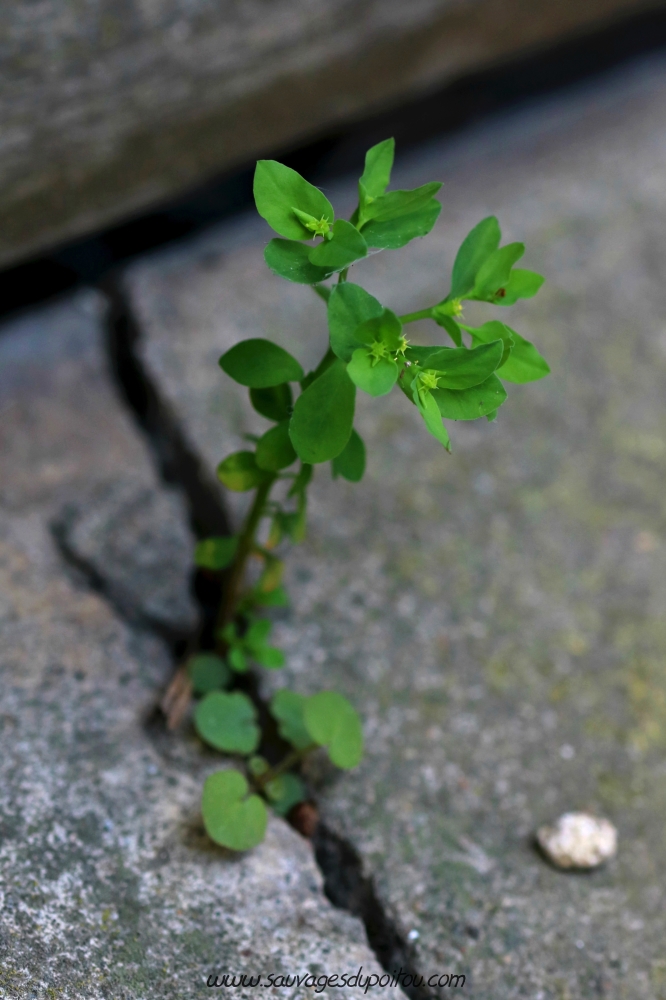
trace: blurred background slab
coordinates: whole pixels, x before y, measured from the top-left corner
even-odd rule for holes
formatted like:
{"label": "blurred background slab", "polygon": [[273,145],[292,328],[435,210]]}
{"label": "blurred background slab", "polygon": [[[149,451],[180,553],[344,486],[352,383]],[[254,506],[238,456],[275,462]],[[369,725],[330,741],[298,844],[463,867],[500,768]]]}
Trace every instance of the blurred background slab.
{"label": "blurred background slab", "polygon": [[362,117],[432,92],[453,81],[634,16],[664,11],[663,3],[652,0],[560,0],[556,3],[530,0],[320,0],[221,0],[93,0],[85,5],[47,0],[4,4],[0,10],[0,266],[120,220],[262,154],[300,144]]}

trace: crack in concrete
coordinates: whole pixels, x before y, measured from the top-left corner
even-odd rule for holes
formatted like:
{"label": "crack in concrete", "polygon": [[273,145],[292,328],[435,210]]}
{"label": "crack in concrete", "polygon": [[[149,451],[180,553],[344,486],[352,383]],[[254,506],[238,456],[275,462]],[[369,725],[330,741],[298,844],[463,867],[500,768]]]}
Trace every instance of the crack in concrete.
{"label": "crack in concrete", "polygon": [[[175,416],[146,371],[137,349],[142,333],[123,286],[122,275],[116,272],[106,276],[98,285],[109,304],[106,320],[108,350],[112,373],[120,395],[148,442],[163,481],[181,491],[187,504],[193,529],[199,537],[206,534],[228,535],[232,533],[231,520],[218,491],[199,456],[187,441]],[[324,892],[333,905],[358,917],[364,925],[369,944],[384,970],[393,977],[400,971],[415,982],[425,980],[416,967],[414,950],[378,897],[373,877],[364,873],[362,860],[352,844],[320,821],[313,839],[315,857],[324,879]],[[61,553],[70,566],[83,573],[91,587],[112,601],[102,575],[72,550],[61,527],[54,524],[53,531]],[[152,629],[174,648],[173,637],[169,638],[162,623],[150,621],[143,616],[130,623]],[[428,1000],[434,995],[423,985],[402,987],[409,1000]],[[267,706],[253,684],[252,695],[264,717],[268,715]],[[115,602],[114,609],[129,622],[126,609],[118,608]],[[197,594],[200,605],[207,603]]]}

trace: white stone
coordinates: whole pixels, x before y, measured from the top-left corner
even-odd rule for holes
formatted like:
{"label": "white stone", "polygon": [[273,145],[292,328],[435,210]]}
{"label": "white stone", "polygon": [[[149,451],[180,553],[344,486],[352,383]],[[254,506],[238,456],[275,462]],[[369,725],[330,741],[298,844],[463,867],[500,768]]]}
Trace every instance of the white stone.
{"label": "white stone", "polygon": [[545,854],[558,868],[567,869],[573,868],[586,869],[595,868],[615,855],[617,850],[617,830],[610,821],[581,812],[571,812],[561,816],[553,826],[542,826],[537,833],[537,841]]}

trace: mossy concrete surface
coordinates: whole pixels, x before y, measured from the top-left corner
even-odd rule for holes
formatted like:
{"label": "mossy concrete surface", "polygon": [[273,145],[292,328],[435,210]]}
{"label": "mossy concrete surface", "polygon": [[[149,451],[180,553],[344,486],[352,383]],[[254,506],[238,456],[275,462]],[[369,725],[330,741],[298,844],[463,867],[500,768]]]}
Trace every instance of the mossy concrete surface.
{"label": "mossy concrete surface", "polygon": [[525,0],[381,0],[274,0],[259,2],[228,0],[91,0],[83,5],[44,0],[36,7],[29,3],[4,3],[0,9],[0,48],[3,70],[0,110],[3,140],[0,150],[0,264],[4,265],[128,217],[267,152],[315,138],[322,132],[432,89],[469,72],[663,5],[663,0],[562,0],[555,4]]}
{"label": "mossy concrete surface", "polygon": [[[170,610],[184,628],[193,614],[188,593],[192,542],[182,501],[159,484],[147,450],[119,400],[106,367],[102,332],[103,304],[98,296],[87,293],[6,324],[0,331],[0,666],[3,684],[0,714],[0,996],[11,1000],[180,1000],[210,995],[206,985],[209,975],[317,975],[349,972],[380,973],[358,921],[327,903],[309,845],[281,821],[271,821],[265,844],[247,855],[233,856],[215,846],[204,834],[199,811],[201,785],[221,759],[206,751],[191,732],[168,739],[153,710],[174,666],[168,649],[149,626]],[[283,988],[276,995],[302,998],[313,991]],[[170,555],[170,561],[155,561],[151,546]],[[239,997],[257,996],[256,988],[234,989]]]}
{"label": "mossy concrete surface", "polygon": [[[546,381],[514,388],[496,423],[452,424],[453,456],[447,456],[425,432],[414,408],[398,392],[378,401],[359,394],[357,425],[369,448],[368,472],[359,486],[331,480],[328,467],[317,470],[307,542],[287,557],[292,610],[278,622],[276,640],[287,649],[288,666],[277,680],[308,692],[335,686],[350,696],[364,716],[368,756],[355,773],[336,775],[315,761],[311,771],[327,821],[355,842],[386,906],[415,944],[421,971],[466,974],[465,994],[478,1000],[561,1000],[588,997],[656,1000],[666,997],[666,504],[666,63],[656,59],[421,150],[401,162],[394,179],[399,188],[439,178],[443,210],[434,234],[403,251],[378,254],[349,273],[398,313],[429,305],[445,296],[455,250],[470,227],[490,213],[498,214],[507,240],[526,240],[525,265],[548,276],[539,298],[505,311],[468,308],[468,321],[495,313],[537,344],[553,368]],[[143,359],[198,450],[213,463],[241,444],[240,432],[266,427],[216,367],[218,354],[243,337],[269,335],[312,365],[325,346],[324,312],[311,292],[270,275],[261,260],[268,229],[249,219],[137,267],[128,279],[146,336]],[[602,870],[582,876],[551,869],[532,846],[536,827],[571,809],[591,809],[609,817],[619,829],[619,857]],[[345,211],[353,206],[353,179],[327,192]],[[439,330],[422,324],[409,330],[415,341],[436,342]]]}

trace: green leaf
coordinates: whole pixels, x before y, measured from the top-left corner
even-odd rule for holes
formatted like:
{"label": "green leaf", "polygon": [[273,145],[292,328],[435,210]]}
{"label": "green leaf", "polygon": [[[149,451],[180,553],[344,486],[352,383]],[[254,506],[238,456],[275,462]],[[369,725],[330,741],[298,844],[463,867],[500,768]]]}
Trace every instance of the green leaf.
{"label": "green leaf", "polygon": [[513,336],[510,330],[506,325],[499,321],[490,321],[476,328],[461,324],[462,328],[472,335],[472,346],[476,347],[482,344],[492,343],[500,339],[502,340],[504,347],[498,369],[505,363],[509,356],[514,343]]}
{"label": "green leaf", "polygon": [[391,358],[374,359],[366,348],[360,348],[353,352],[352,358],[347,367],[347,373],[356,386],[372,396],[378,397],[389,393],[397,381],[399,371],[398,366]]}
{"label": "green leaf", "polygon": [[507,395],[497,375],[493,374],[482,383],[464,390],[436,389],[431,391],[432,396],[436,403],[442,417],[454,420],[472,420],[496,411],[506,399]]}
{"label": "green leaf", "polygon": [[440,412],[430,390],[422,389],[415,392],[414,396],[416,404],[420,412],[429,433],[439,441],[447,451],[451,451],[450,439],[447,431],[443,424]]}
{"label": "green leaf", "polygon": [[286,660],[284,652],[277,647],[267,646],[257,647],[253,652],[253,659],[261,666],[267,669],[279,669],[284,667]]}
{"label": "green leaf", "polygon": [[367,255],[367,245],[365,239],[351,223],[344,220],[337,220],[332,229],[332,238],[323,240],[315,247],[309,251],[309,260],[313,265],[333,271],[340,271]]}
{"label": "green leaf", "polygon": [[279,606],[283,607],[289,604],[288,596],[286,590],[282,587],[278,587],[269,592],[254,592],[254,602],[259,605],[268,607]]}
{"label": "green leaf", "polygon": [[257,467],[254,453],[249,451],[241,451],[232,454],[222,461],[217,469],[217,478],[229,489],[236,492],[243,492],[255,488],[265,482],[270,473]]}
{"label": "green leaf", "polygon": [[341,453],[332,460],[332,472],[334,478],[339,475],[351,482],[357,482],[361,480],[365,470],[366,460],[366,451],[363,439],[353,429],[349,441]]}
{"label": "green leaf", "polygon": [[211,653],[200,653],[188,659],[187,670],[194,694],[203,694],[226,687],[230,680],[231,674],[227,665],[219,656]]}
{"label": "green leaf", "polygon": [[298,776],[292,773],[286,773],[267,783],[265,787],[266,792],[271,800],[273,810],[279,815],[284,816],[297,804],[306,799],[306,790],[303,782]]}
{"label": "green leaf", "polygon": [[259,755],[256,755],[249,758],[247,762],[247,768],[250,774],[256,777],[258,777],[267,772],[270,768],[269,762],[263,757]]}
{"label": "green leaf", "polygon": [[499,339],[490,344],[483,344],[473,349],[459,348],[441,348],[429,355],[424,365],[428,370],[434,370],[438,376],[438,388],[465,389],[485,381],[497,368],[503,355],[504,343]]}
{"label": "green leaf", "polygon": [[243,649],[239,646],[232,646],[227,654],[228,662],[233,670],[238,673],[243,673],[247,672],[248,666],[247,658]]}
{"label": "green leaf", "polygon": [[500,288],[490,300],[494,304],[502,306],[510,306],[520,299],[533,297],[539,291],[545,280],[542,276],[532,271],[514,268],[511,272],[506,286]]}
{"label": "green leaf", "polygon": [[264,645],[272,629],[272,622],[266,618],[259,618],[251,622],[243,638],[243,640],[253,652],[255,647]]}
{"label": "green leaf", "polygon": [[315,464],[330,460],[341,453],[348,441],[352,430],[355,400],[355,386],[347,374],[344,363],[337,360],[303,392],[296,402],[289,429],[291,440],[297,453],[304,463]]}
{"label": "green leaf", "polygon": [[284,349],[268,340],[256,338],[243,341],[235,345],[220,358],[219,363],[225,373],[242,385],[258,389],[279,386],[282,382],[299,381],[305,376],[301,365]]}
{"label": "green leaf", "polygon": [[525,248],[523,243],[512,243],[498,249],[491,254],[482,265],[477,274],[475,284],[471,294],[473,298],[483,300],[491,299],[497,292],[499,288],[504,287],[508,283],[513,265],[523,256]]}
{"label": "green leaf", "polygon": [[217,571],[227,568],[232,562],[238,546],[238,536],[218,536],[205,539],[198,542],[195,547],[194,560],[196,567]]}
{"label": "green leaf", "polygon": [[350,282],[335,285],[331,293],[328,305],[328,321],[331,347],[336,356],[346,362],[350,361],[353,351],[363,344],[357,340],[355,333],[359,326],[367,320],[382,314],[383,308],[379,302],[361,287]]}
{"label": "green leaf", "polygon": [[303,714],[306,701],[305,696],[287,689],[280,689],[273,697],[270,704],[270,713],[278,723],[278,731],[281,737],[300,750],[310,746],[313,741],[304,723]]}
{"label": "green leaf", "polygon": [[360,762],[363,752],[363,738],[361,722],[357,713],[351,704],[339,692],[325,691],[307,698],[303,715],[306,728],[315,743],[327,747],[331,761],[337,766],[343,769],[351,769]]}
{"label": "green leaf", "polygon": [[273,471],[278,471],[290,465],[296,460],[297,456],[289,437],[289,419],[281,422],[269,430],[260,438],[256,448],[256,464],[263,469]]}
{"label": "green leaf", "polygon": [[268,419],[278,422],[290,418],[293,404],[292,392],[288,382],[278,385],[262,389],[250,389],[250,398],[252,405],[257,412]]}
{"label": "green leaf", "polygon": [[255,750],[260,741],[260,731],[256,723],[256,711],[248,696],[240,692],[229,693],[217,691],[206,694],[195,710],[194,719],[196,730],[203,740],[219,750],[232,753],[249,754]]}
{"label": "green leaf", "polygon": [[430,182],[416,189],[392,191],[374,198],[364,209],[363,216],[365,220],[375,220],[379,222],[385,222],[414,214],[429,205],[434,196],[443,185],[439,182]]}
{"label": "green leaf", "polygon": [[324,218],[332,225],[335,214],[330,203],[321,191],[308,182],[294,170],[274,160],[258,160],[254,177],[254,197],[258,212],[276,232],[289,239],[296,240],[312,239],[313,232],[297,218],[294,208],[317,220]]}
{"label": "green leaf", "polygon": [[396,352],[403,346],[402,333],[402,324],[399,318],[389,309],[383,309],[381,314],[366,320],[358,326],[355,332],[356,339],[362,344],[369,346],[376,342],[382,343],[390,352]]}
{"label": "green leaf", "polygon": [[271,239],[264,251],[264,258],[267,265],[274,273],[292,282],[312,285],[319,284],[335,273],[335,268],[316,266],[310,262],[309,255],[312,248],[305,244],[294,241],[279,239]]}
{"label": "green leaf", "polygon": [[208,777],[204,784],[202,800],[202,813],[205,829],[214,842],[235,851],[247,850],[258,845],[264,839],[268,817],[267,809],[262,799],[256,794],[246,797],[249,789],[245,776],[234,770],[217,771]]}
{"label": "green leaf", "polygon": [[389,182],[394,159],[395,141],[392,137],[375,145],[368,150],[365,157],[365,167],[359,182],[364,186],[367,197],[376,198],[384,193]]}
{"label": "green leaf", "polygon": [[452,317],[443,315],[438,315],[433,317],[437,325],[445,329],[457,347],[461,347],[463,344],[461,331],[461,327],[459,325]]}
{"label": "green leaf", "polygon": [[450,298],[462,298],[473,289],[478,271],[485,262],[498,247],[501,237],[500,227],[496,218],[492,216],[483,220],[471,230],[461,245],[455,260],[452,273],[452,284]]}
{"label": "green leaf", "polygon": [[531,343],[509,328],[514,343],[513,348],[508,360],[498,371],[500,378],[513,383],[525,383],[541,379],[550,373],[550,368],[545,360]]}
{"label": "green leaf", "polygon": [[433,228],[441,210],[441,205],[436,199],[431,199],[425,206],[410,214],[386,221],[379,221],[373,220],[363,227],[363,236],[368,246],[381,249],[397,249],[403,247],[413,239],[427,235]]}

